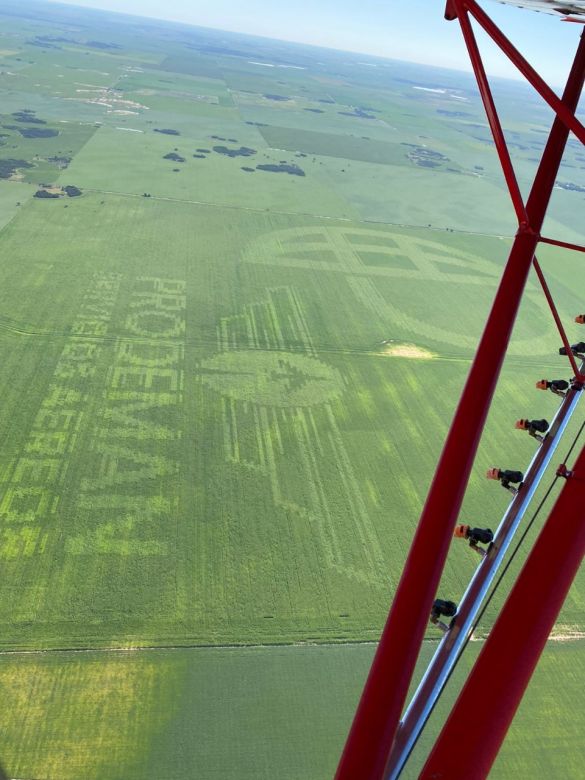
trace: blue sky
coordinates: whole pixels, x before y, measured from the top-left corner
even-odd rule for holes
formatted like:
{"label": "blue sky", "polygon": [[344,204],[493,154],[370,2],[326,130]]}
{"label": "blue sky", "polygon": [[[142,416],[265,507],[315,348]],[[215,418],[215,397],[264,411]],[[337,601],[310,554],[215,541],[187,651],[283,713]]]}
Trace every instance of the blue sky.
{"label": "blue sky", "polygon": [[[443,18],[444,2],[440,0],[350,0],[221,0],[97,0],[58,0],[67,4],[97,8],[294,41],[459,69],[470,69],[457,22],[446,23]],[[582,25],[564,23],[552,16],[505,6],[488,0],[483,6],[535,67],[555,86],[564,82]],[[493,75],[515,77],[515,71],[490,43],[482,47],[489,72]]]}

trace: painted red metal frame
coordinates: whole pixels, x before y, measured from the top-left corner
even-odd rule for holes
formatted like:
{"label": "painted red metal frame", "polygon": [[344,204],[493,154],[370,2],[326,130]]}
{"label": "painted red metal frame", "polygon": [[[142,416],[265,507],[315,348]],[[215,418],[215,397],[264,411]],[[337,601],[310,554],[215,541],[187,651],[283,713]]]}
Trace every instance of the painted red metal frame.
{"label": "painted red metal frame", "polygon": [[541,236],[540,238],[540,242],[560,247],[582,252],[585,252],[585,246],[575,244],[558,240],[553,239]]}
{"label": "painted red metal frame", "polygon": [[[520,227],[531,226],[527,215],[503,131],[493,99],[481,57],[467,11],[468,0],[448,0],[446,15],[449,19],[454,14],[459,21],[464,39],[470,58],[495,143],[504,176]],[[574,374],[579,379],[583,378],[580,373],[573,355],[564,329],[542,271],[535,256],[534,261],[535,270],[552,313]]]}
{"label": "painted red metal frame", "polygon": [[578,368],[563,326],[547,283],[539,263],[535,255],[533,261],[533,265],[552,313],[558,329],[575,377],[579,381],[585,380]]}
{"label": "painted red metal frame", "polygon": [[446,19],[454,19],[460,11],[453,12],[453,7],[463,8],[472,15],[490,37],[554,111],[555,115],[560,118],[582,143],[585,144],[585,127],[575,116],[575,109],[569,109],[565,102],[559,98],[507,38],[484,11],[479,6],[475,0],[448,0],[446,15]]}
{"label": "painted red metal frame", "polygon": [[[337,769],[336,780],[383,780],[385,769],[447,555],[451,539],[496,384],[539,239],[542,226],[568,137],[569,128],[585,141],[585,129],[574,116],[585,78],[585,39],[582,35],[562,100],[556,96],[472,0],[449,0],[447,18],[466,17],[469,10],[516,64],[557,113],[525,208],[526,218],[520,224],[475,357],[448,435],[390,611]],[[509,157],[493,101],[482,76],[478,83],[492,126],[498,134],[499,154],[506,161],[505,176]],[[522,214],[513,179],[506,178],[516,210]],[[478,68],[480,59],[473,64]]]}
{"label": "painted red metal frame", "polygon": [[528,224],[528,218],[503,131],[491,92],[488,80],[477,44],[474,33],[467,15],[455,0],[454,4],[476,78],[492,134],[513,205],[515,210],[519,225]]}
{"label": "painted red metal frame", "polygon": [[585,446],[581,452],[522,570],[442,731],[419,777],[423,780],[482,780],[487,777],[510,725],[585,554],[585,525],[583,518],[585,503]]}

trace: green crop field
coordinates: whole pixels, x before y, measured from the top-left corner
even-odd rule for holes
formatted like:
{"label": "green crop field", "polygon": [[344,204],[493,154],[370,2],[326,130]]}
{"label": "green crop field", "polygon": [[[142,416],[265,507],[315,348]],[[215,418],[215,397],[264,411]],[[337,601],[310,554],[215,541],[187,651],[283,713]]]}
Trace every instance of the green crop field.
{"label": "green crop field", "polygon": [[[0,741],[1,763],[18,777],[57,777],[63,780],[94,779],[135,780],[145,777],[163,777],[173,780],[195,777],[254,780],[260,777],[281,777],[287,780],[331,777],[374,650],[371,644],[348,644],[299,647],[156,650],[143,652],[19,655],[1,658],[0,684],[6,709]],[[501,780],[513,777],[576,777],[581,777],[580,740],[585,723],[580,694],[582,642],[550,642],[490,777]],[[425,734],[413,757],[413,766],[404,776],[414,780],[430,742]],[[424,647],[420,661],[429,660],[431,646]],[[438,721],[445,714],[443,708],[435,714]]]}
{"label": "green crop field", "polygon": [[[8,711],[0,739],[0,765],[9,777],[127,779],[147,777],[324,780],[331,775],[510,246],[514,225],[478,98],[466,76],[372,58],[370,66],[348,65],[342,53],[299,46],[238,36],[27,1],[20,12],[0,0],[0,88],[6,97],[0,118],[0,555],[0,689]],[[463,507],[462,520],[496,527],[510,496],[482,476],[488,467],[524,468],[534,453],[534,441],[513,430],[517,417],[554,415],[556,398],[533,389],[542,375],[569,374],[545,300],[530,279]],[[579,777],[579,673],[585,580],[579,575],[563,610],[550,647],[492,775]],[[519,113],[520,86],[499,86],[508,130],[517,145],[523,187],[542,147],[543,114],[532,101]],[[548,246],[539,257],[565,321],[582,311],[581,259]],[[560,189],[547,225],[547,234],[581,241],[579,189]],[[478,561],[464,545],[453,545],[441,586],[444,598],[460,598]],[[582,185],[585,160],[573,146],[558,181]],[[478,628],[477,639],[487,635],[505,587]],[[423,655],[429,655],[437,635],[429,628]],[[446,88],[440,95],[425,86],[439,82]]]}

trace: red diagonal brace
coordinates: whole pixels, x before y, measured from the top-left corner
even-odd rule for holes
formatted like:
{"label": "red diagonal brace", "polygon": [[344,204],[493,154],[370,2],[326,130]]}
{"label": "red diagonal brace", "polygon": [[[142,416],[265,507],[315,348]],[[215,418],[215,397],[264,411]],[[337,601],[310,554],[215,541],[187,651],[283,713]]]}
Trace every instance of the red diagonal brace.
{"label": "red diagonal brace", "polygon": [[451,8],[457,14],[476,78],[478,86],[506,182],[519,224],[527,223],[528,219],[520,190],[492,94],[471,24],[463,4],[462,0],[452,0]]}
{"label": "red diagonal brace", "polygon": [[488,34],[549,105],[556,114],[584,145],[585,143],[585,127],[575,116],[575,109],[571,111],[567,106],[565,102],[560,99],[511,43],[490,18],[477,4],[474,0],[464,0],[464,5]]}
{"label": "red diagonal brace", "polygon": [[533,260],[533,264],[554,319],[558,329],[570,363],[575,376],[577,380],[581,381],[585,378],[581,375],[573,354],[563,326],[547,283],[539,263],[535,255]]}
{"label": "red diagonal brace", "polygon": [[541,236],[540,238],[540,242],[560,247],[582,252],[585,252],[585,246],[578,245],[571,243],[553,239],[548,238]]}
{"label": "red diagonal brace", "polygon": [[[539,166],[526,208],[532,230],[520,229],[517,234],[461,398],[444,447],[395,596],[336,774],[338,780],[383,780],[385,768],[426,628],[471,469],[538,241],[540,232],[568,137],[568,130],[560,118],[556,116]],[[585,78],[585,39],[582,35],[563,97],[563,105],[570,115],[575,112]]]}
{"label": "red diagonal brace", "polygon": [[446,723],[418,780],[482,780],[487,777],[510,725],[585,554],[585,448],[583,448],[518,578]]}

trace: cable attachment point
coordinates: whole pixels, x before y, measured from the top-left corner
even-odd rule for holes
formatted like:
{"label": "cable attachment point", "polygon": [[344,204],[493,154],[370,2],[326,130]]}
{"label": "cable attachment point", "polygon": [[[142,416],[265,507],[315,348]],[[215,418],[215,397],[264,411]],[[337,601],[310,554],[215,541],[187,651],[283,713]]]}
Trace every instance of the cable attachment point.
{"label": "cable attachment point", "polygon": [[441,630],[448,633],[453,621],[448,624],[439,619],[442,617],[454,618],[457,612],[457,604],[451,601],[436,599],[433,604],[433,605],[430,617],[430,622],[437,626]]}
{"label": "cable attachment point", "polygon": [[569,470],[563,462],[557,469],[556,475],[563,478],[568,479],[573,476],[573,471]]}
{"label": "cable attachment point", "polygon": [[[518,493],[522,486],[524,477],[522,472],[510,470],[501,470],[495,467],[487,470],[486,475],[488,479],[499,480],[502,486],[515,495]],[[512,483],[519,483],[517,487],[514,487]]]}
{"label": "cable attachment point", "polygon": [[569,382],[561,379],[557,380],[551,380],[541,379],[536,384],[536,389],[549,390],[555,394],[565,398],[566,392],[569,388]]}
{"label": "cable attachment point", "polygon": [[541,442],[543,442],[549,427],[548,421],[544,419],[536,420],[521,419],[516,422],[515,427],[516,429],[528,431],[529,435]]}
{"label": "cable attachment point", "polygon": [[[455,527],[454,536],[458,538],[468,539],[470,547],[478,553],[481,557],[485,557],[489,551],[489,547],[493,541],[493,534],[492,529],[472,528],[468,525],[461,524]],[[488,545],[487,550],[478,546],[480,543]]]}
{"label": "cable attachment point", "polygon": [[[585,361],[585,342],[579,342],[570,346],[570,349],[573,355]],[[564,346],[559,349],[559,355],[566,356],[568,352]]]}

